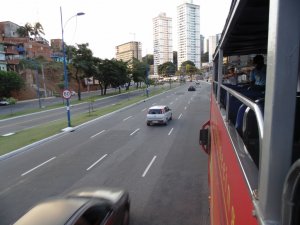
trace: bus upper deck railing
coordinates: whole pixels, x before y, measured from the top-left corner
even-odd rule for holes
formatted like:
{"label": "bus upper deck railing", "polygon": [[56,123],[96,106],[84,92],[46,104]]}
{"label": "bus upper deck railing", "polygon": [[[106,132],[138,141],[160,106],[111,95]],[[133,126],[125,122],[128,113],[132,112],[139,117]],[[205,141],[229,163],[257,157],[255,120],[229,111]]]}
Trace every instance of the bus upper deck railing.
{"label": "bus upper deck railing", "polygon": [[221,85],[221,88],[225,89],[227,94],[226,97],[227,101],[226,102],[226,119],[228,119],[229,111],[230,110],[229,103],[229,94],[230,94],[236,98],[252,110],[254,111],[257,120],[258,126],[259,135],[260,141],[261,141],[263,137],[263,114],[261,109],[258,104],[254,102],[240,93],[232,89],[225,86],[226,85]]}
{"label": "bus upper deck railing", "polygon": [[[226,112],[226,121],[229,121],[229,115],[230,111],[234,110],[238,110],[236,109],[231,108],[230,102],[232,98],[229,97],[234,97],[247,107],[249,107],[254,112],[256,119],[258,128],[259,144],[259,148],[261,149],[262,142],[263,136],[263,125],[264,121],[263,116],[263,111],[261,107],[260,108],[260,104],[251,99],[247,97],[242,93],[240,93],[237,91],[233,89],[222,84],[220,86],[220,92],[222,89],[226,91],[225,99],[224,103],[223,101]],[[213,90],[215,95],[218,96],[217,94],[218,90],[218,82],[214,81],[213,86]],[[221,104],[220,102],[217,103]],[[237,112],[234,113],[237,114]]]}

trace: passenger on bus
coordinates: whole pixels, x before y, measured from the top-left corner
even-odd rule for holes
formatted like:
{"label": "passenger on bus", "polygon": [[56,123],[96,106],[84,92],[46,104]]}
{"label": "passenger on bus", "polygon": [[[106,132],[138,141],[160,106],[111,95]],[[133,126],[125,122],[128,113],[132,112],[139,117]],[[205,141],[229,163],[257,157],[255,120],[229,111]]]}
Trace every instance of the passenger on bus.
{"label": "passenger on bus", "polygon": [[236,72],[235,73],[235,68],[232,66],[231,65],[228,69],[228,74],[224,75],[223,78],[223,83],[226,84],[237,85],[237,78],[238,76]]}
{"label": "passenger on bus", "polygon": [[253,64],[255,65],[255,68],[251,71],[250,76],[250,81],[253,86],[254,84],[254,88],[260,89],[264,89],[266,82],[266,66],[264,63],[264,57],[261,55],[256,55],[253,60]]}

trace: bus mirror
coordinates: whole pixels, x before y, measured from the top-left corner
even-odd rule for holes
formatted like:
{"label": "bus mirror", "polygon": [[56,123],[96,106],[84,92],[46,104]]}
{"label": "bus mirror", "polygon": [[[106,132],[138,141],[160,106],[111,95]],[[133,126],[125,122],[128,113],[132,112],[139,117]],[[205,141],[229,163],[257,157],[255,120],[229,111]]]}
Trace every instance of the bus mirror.
{"label": "bus mirror", "polygon": [[210,121],[207,121],[202,127],[201,131],[200,129],[199,139],[199,143],[202,148],[205,152],[205,153],[210,154],[210,127],[209,129],[210,125]]}
{"label": "bus mirror", "polygon": [[201,129],[200,131],[199,140],[199,144],[202,145],[207,145],[208,143],[208,134],[209,136],[208,131],[208,129]]}

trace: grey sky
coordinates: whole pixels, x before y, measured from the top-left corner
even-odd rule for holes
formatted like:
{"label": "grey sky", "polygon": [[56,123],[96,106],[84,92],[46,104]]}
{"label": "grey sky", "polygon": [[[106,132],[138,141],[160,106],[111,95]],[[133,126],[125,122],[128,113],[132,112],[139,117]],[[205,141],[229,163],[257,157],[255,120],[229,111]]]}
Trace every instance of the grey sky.
{"label": "grey sky", "polygon": [[[19,25],[23,25],[27,22],[31,23],[40,22],[43,26],[46,34],[45,37],[48,40],[56,38],[61,38],[60,13],[60,6],[62,7],[64,23],[78,12],[84,12],[86,15],[70,19],[66,25],[64,38],[67,44],[84,43],[88,43],[95,56],[102,58],[111,58],[115,57],[115,46],[134,40],[142,42],[142,55],[153,53],[153,34],[152,19],[162,12],[166,13],[168,17],[172,17],[173,23],[173,50],[177,50],[177,36],[176,31],[177,21],[176,14],[178,5],[182,3],[182,0],[100,0],[42,0],[15,0],[14,2],[6,1],[2,3],[3,10],[0,15],[0,21],[9,21],[17,23]],[[200,33],[206,37],[222,32],[231,2],[231,0],[194,0],[194,3],[200,5]]]}

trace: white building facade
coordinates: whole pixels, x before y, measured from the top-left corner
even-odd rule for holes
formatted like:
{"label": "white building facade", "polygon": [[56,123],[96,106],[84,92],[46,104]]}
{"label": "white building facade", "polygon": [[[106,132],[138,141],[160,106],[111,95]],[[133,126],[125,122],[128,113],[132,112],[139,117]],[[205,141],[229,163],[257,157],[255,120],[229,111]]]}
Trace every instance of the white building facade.
{"label": "white building facade", "polygon": [[139,60],[140,61],[142,61],[142,47],[141,42],[132,41],[127,43],[126,43],[116,46],[116,59],[118,60],[122,60],[125,62],[132,61],[133,58],[135,58]]}
{"label": "white building facade", "polygon": [[158,66],[166,62],[173,62],[173,49],[172,28],[172,18],[166,16],[166,13],[160,13],[157,17],[153,18],[153,38],[154,44],[153,42],[154,50],[153,56],[154,58],[154,75],[158,75]]}
{"label": "white building facade", "polygon": [[221,36],[221,34],[217,34],[213,36],[209,36],[208,41],[209,42],[208,46],[209,58],[209,62],[212,62],[213,58],[213,55],[215,51]]}
{"label": "white building facade", "polygon": [[192,0],[182,4],[177,7],[177,19],[178,41],[178,67],[180,67],[183,62],[189,60],[193,62],[197,68],[201,67],[200,39],[200,6],[192,3]]}

